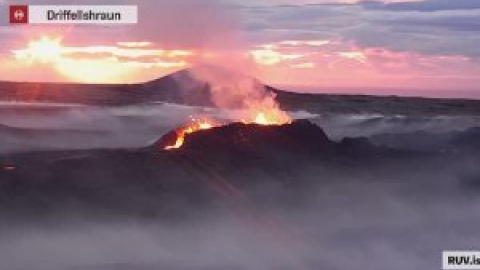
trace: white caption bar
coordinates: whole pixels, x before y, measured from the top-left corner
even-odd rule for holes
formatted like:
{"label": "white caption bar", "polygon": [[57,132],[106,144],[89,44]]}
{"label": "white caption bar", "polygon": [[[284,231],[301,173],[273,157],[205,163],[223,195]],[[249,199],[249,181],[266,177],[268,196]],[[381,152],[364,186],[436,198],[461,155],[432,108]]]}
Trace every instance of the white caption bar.
{"label": "white caption bar", "polygon": [[444,251],[442,255],[443,263],[443,269],[450,270],[480,270],[480,251]]}
{"label": "white caption bar", "polygon": [[67,5],[49,6],[51,5],[30,5],[29,7],[29,24],[134,24],[138,23],[138,6],[130,5],[95,5],[89,6]]}

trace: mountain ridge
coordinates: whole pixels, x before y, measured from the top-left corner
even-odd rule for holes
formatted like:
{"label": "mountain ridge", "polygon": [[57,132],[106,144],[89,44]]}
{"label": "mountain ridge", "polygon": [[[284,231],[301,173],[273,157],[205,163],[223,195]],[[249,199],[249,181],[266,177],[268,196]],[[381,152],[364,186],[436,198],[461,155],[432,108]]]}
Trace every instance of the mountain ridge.
{"label": "mountain ridge", "polygon": [[[98,106],[124,106],[156,102],[166,102],[187,105],[215,107],[210,98],[210,89],[207,83],[197,81],[197,83],[183,83],[189,80],[195,80],[190,70],[186,69],[144,83],[130,84],[88,84],[66,83],[5,82],[0,82],[0,101],[28,102],[67,103]],[[442,99],[413,97],[354,95],[298,93],[284,90],[265,85],[266,89],[276,94],[279,103],[284,110],[305,110],[315,113],[344,113],[355,114],[362,113],[397,114],[406,115],[411,114],[434,115],[480,115],[480,100],[458,99]]]}

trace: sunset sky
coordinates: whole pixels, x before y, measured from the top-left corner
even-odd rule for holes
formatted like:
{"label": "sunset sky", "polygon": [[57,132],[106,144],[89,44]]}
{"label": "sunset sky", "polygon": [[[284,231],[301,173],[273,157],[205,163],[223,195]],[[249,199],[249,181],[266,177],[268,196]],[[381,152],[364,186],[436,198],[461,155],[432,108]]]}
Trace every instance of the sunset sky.
{"label": "sunset sky", "polygon": [[480,97],[480,0],[371,1],[309,0],[179,0],[79,1],[41,0],[26,2],[36,4],[138,4],[140,24],[133,26],[12,26],[7,24],[7,5],[19,2],[2,0],[0,35],[0,80],[19,81],[61,81],[91,83],[130,83],[147,81],[196,64],[213,63],[247,72],[269,84],[302,91],[344,92],[464,97]]}

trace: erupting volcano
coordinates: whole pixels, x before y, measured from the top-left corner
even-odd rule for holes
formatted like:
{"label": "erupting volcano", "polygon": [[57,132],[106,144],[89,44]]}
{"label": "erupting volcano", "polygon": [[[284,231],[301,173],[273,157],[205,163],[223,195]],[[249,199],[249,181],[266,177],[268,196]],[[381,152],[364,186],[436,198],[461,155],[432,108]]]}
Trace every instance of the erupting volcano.
{"label": "erupting volcano", "polygon": [[[190,124],[186,126],[180,128],[174,131],[176,138],[173,144],[169,144],[162,149],[167,150],[172,150],[181,148],[184,143],[187,136],[198,131],[210,129],[214,127],[223,126],[219,121],[208,119],[199,119],[192,118]],[[243,124],[254,124],[267,126],[272,125],[280,125],[289,124],[292,122],[288,114],[275,107],[275,109],[268,111],[259,111],[255,116],[250,119],[242,120]]]}
{"label": "erupting volcano", "polygon": [[166,135],[168,143],[162,148],[165,150],[171,150],[181,148],[185,142],[187,136],[195,132],[225,125],[226,123],[239,122],[245,124],[253,124],[265,126],[278,126],[292,123],[290,116],[280,108],[279,104],[276,100],[276,94],[261,83],[249,76],[242,73],[209,65],[205,65],[196,67],[180,75],[189,79],[191,85],[196,85],[203,89],[207,89],[210,103],[214,107],[220,109],[227,114],[227,121],[220,122],[203,119],[199,121],[193,119],[191,123],[177,130]]}

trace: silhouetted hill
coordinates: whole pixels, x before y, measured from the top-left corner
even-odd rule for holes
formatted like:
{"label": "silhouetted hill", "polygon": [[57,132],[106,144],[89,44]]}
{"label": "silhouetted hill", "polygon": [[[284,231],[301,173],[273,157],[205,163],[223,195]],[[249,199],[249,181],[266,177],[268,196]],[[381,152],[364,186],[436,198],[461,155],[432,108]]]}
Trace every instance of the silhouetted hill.
{"label": "silhouetted hill", "polygon": [[[209,85],[194,79],[189,70],[183,70],[173,74],[141,84],[109,85],[60,83],[0,82],[0,101],[44,102],[59,103],[70,103],[90,105],[109,106],[129,105],[141,103],[158,102],[166,102],[191,105],[212,106]],[[386,97],[359,95],[306,94],[290,92],[267,86],[268,90],[275,92],[278,100],[282,107],[288,110],[305,110],[318,113],[374,113],[389,114],[454,115],[480,115],[480,101],[474,100],[414,98],[392,96]]]}
{"label": "silhouetted hill", "polygon": [[106,85],[94,84],[54,83],[12,82],[0,82],[0,101],[40,102],[61,103],[68,103],[89,105],[108,106],[131,105],[133,104],[155,102],[167,102],[192,105],[211,105],[208,90],[205,85],[196,83],[190,87],[188,83],[193,80],[186,69],[164,77],[141,84]]}

